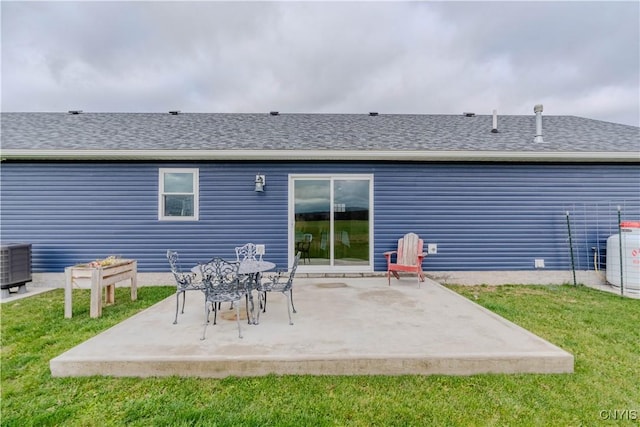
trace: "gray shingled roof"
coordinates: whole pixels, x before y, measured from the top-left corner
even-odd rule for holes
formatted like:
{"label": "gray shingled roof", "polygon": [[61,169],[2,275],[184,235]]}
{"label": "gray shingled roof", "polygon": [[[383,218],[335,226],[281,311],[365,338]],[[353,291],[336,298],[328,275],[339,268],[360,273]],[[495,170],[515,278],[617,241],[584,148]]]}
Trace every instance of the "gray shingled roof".
{"label": "gray shingled roof", "polygon": [[521,153],[530,158],[537,156],[587,153],[618,158],[628,156],[637,162],[640,150],[640,128],[572,116],[543,116],[543,143],[534,143],[535,116],[498,116],[498,133],[492,133],[492,116],[437,115],[299,114],[223,114],[183,113],[176,115],[157,113],[84,113],[76,115],[65,113],[1,113],[2,158],[56,157],[56,153],[66,152],[69,159],[96,150],[125,158],[152,158],[162,152],[169,157],[173,152],[178,158],[197,157],[198,153],[207,153],[206,158],[216,158],[216,153],[243,153],[245,158],[260,158],[270,154],[296,152],[299,158],[330,158],[329,153],[339,157],[341,152],[376,153],[381,156],[402,153],[419,153],[423,160],[440,153],[457,153],[468,159],[478,153],[501,155]]}

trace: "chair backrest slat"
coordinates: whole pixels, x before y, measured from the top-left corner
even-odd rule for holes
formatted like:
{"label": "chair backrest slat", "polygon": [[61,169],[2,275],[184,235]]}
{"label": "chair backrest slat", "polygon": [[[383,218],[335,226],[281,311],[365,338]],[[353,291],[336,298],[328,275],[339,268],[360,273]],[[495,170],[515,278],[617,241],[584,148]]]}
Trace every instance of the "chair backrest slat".
{"label": "chair backrest slat", "polygon": [[416,266],[418,261],[418,255],[422,254],[423,248],[423,241],[416,233],[408,233],[402,238],[398,240],[398,248],[397,263],[401,265]]}

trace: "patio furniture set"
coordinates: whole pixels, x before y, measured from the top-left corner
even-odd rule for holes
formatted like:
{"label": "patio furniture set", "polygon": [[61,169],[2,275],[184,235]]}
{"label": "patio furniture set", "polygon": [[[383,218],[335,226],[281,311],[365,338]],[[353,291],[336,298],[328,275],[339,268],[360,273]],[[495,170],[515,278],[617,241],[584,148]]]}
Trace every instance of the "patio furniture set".
{"label": "patio furniture set", "polygon": [[[259,325],[260,313],[266,313],[267,294],[273,292],[281,292],[287,299],[287,307],[290,325],[294,325],[291,319],[291,311],[296,312],[292,297],[293,281],[301,253],[297,253],[291,269],[278,269],[271,275],[263,277],[263,273],[272,270],[277,266],[273,263],[262,259],[264,252],[264,246],[249,243],[236,248],[236,261],[227,261],[217,256],[205,263],[199,264],[187,271],[182,270],[177,251],[167,250],[167,257],[177,285],[176,296],[176,312],[173,324],[177,324],[178,316],[180,309],[180,298],[182,294],[182,310],[183,314],[186,298],[186,292],[194,290],[203,292],[205,319],[202,340],[206,339],[206,330],[210,320],[210,315],[213,310],[214,316],[213,324],[217,323],[217,314],[223,303],[231,303],[230,308],[235,308],[239,339],[242,338],[240,307],[243,298],[245,302],[248,324]],[[257,291],[258,297],[258,309],[256,310],[252,291]]]}
{"label": "patio furniture set", "polygon": [[[292,297],[293,281],[300,259],[309,258],[308,245],[296,247],[297,253],[291,268],[275,270],[275,274],[263,277],[263,273],[273,270],[277,266],[273,263],[263,260],[265,246],[249,243],[235,248],[237,260],[229,261],[216,257],[205,263],[196,265],[188,271],[182,271],[177,251],[168,250],[166,255],[177,285],[175,318],[173,324],[177,324],[181,294],[183,298],[181,312],[184,313],[187,291],[198,290],[203,292],[205,305],[205,326],[202,337],[204,340],[211,310],[214,312],[214,324],[216,324],[218,311],[224,302],[231,302],[231,308],[236,307],[236,317],[240,339],[242,335],[240,324],[240,302],[244,297],[248,323],[258,325],[261,312],[265,314],[268,293],[279,292],[286,296],[289,322],[292,326],[291,311],[296,312]],[[131,281],[131,300],[137,300],[137,261],[112,256],[105,259],[66,268],[65,303],[65,318],[72,318],[72,289],[77,288],[91,288],[90,317],[101,317],[104,293],[105,304],[113,304],[115,300],[115,287],[118,282]],[[387,277],[390,286],[392,273],[399,280],[399,273],[416,273],[419,287],[424,280],[422,263],[427,254],[423,252],[424,241],[414,233],[408,233],[398,240],[397,250],[384,252],[387,263]],[[252,291],[257,291],[259,308],[256,313]],[[312,239],[305,236],[303,241],[307,243]]]}

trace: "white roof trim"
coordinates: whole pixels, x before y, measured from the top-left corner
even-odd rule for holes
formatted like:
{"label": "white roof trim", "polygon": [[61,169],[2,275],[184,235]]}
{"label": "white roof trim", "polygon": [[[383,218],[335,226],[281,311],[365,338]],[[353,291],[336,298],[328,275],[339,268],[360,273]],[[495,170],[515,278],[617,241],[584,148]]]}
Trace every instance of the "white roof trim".
{"label": "white roof trim", "polygon": [[356,150],[192,150],[44,150],[8,149],[0,151],[1,160],[156,160],[173,161],[252,160],[274,161],[279,160],[315,160],[319,161],[340,160],[363,161],[466,161],[493,162],[500,161],[529,162],[640,162],[640,152],[573,152],[529,151],[525,152],[499,151],[378,151]]}

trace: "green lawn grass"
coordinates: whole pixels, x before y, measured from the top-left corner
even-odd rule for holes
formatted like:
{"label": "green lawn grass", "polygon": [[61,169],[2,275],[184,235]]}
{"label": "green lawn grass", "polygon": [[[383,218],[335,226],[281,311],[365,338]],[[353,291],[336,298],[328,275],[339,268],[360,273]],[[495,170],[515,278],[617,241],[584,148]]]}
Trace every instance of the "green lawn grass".
{"label": "green lawn grass", "polygon": [[63,319],[64,291],[58,290],[1,305],[1,422],[3,426],[331,426],[427,426],[539,425],[544,426],[638,425],[640,417],[640,301],[627,299],[582,287],[562,286],[540,286],[464,287],[450,286],[456,291],[572,353],[575,357],[575,374],[478,375],[463,377],[431,376],[354,376],[350,377],[284,376],[214,379],[184,378],[51,378],[48,364],[50,359],[173,293],[174,287],[143,287],[138,290],[139,301],[131,302],[126,288],[116,289],[116,304],[105,308],[101,319],[89,319],[89,291],[74,290],[74,319]]}

